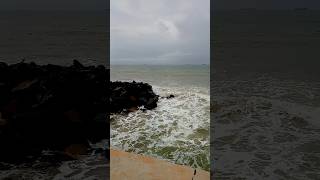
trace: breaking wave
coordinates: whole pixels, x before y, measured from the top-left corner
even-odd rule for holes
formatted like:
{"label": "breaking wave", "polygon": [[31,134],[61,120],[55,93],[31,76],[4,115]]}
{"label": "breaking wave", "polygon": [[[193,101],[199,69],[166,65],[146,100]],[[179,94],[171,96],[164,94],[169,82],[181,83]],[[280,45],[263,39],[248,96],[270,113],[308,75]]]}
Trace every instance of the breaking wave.
{"label": "breaking wave", "polygon": [[165,98],[160,98],[156,109],[144,111],[140,110],[129,114],[111,115],[111,147],[114,148],[146,155],[148,155],[173,162],[177,164],[181,164],[203,169],[208,170],[210,169],[209,147],[210,115],[210,102],[209,89],[202,88],[182,87],[165,87],[153,86],[155,93],[163,97],[173,94],[176,98],[169,99]]}

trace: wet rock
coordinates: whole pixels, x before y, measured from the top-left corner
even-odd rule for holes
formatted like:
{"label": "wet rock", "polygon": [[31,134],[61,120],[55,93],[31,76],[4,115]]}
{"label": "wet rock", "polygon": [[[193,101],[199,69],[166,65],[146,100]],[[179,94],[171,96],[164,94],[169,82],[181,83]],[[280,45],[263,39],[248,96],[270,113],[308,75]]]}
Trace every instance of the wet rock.
{"label": "wet rock", "polygon": [[1,115],[0,136],[0,161],[16,161],[21,160],[28,156],[33,155],[40,154],[42,150],[49,149],[61,151],[73,144],[83,144],[89,148],[88,140],[93,143],[104,139],[109,139],[109,128],[107,118],[97,121],[97,115],[102,114],[107,114],[108,100],[108,88],[109,70],[102,67],[86,67],[75,60],[73,65],[68,67],[53,65],[45,65],[41,66],[34,63],[29,63],[21,62],[16,64],[8,65],[4,63],[0,63],[1,74],[0,81],[0,111]]}
{"label": "wet rock", "polygon": [[73,67],[77,69],[83,69],[84,67],[79,61],[75,60],[73,60]]}
{"label": "wet rock", "polygon": [[172,95],[170,95],[165,98],[170,99],[175,97],[175,96],[171,94]]}
{"label": "wet rock", "polygon": [[152,109],[157,107],[157,104],[159,96],[154,93],[151,86],[148,84],[140,82],[121,82],[115,81],[117,82],[110,82],[110,105],[111,103],[110,112],[113,113],[118,113],[124,111],[132,112],[133,111],[137,110],[137,108],[143,106],[147,109]]}
{"label": "wet rock", "polygon": [[36,79],[34,80],[27,80],[20,83],[15,87],[12,89],[12,92],[14,92],[25,89],[29,88],[38,81]]}
{"label": "wet rock", "polygon": [[[28,157],[36,157],[44,150],[51,150],[61,152],[66,152],[75,157],[78,152],[84,153],[86,148],[90,148],[90,143],[98,142],[104,139],[109,139],[110,134],[108,117],[108,113],[118,113],[125,110],[128,112],[137,110],[140,107],[145,107],[141,109],[152,109],[157,107],[158,96],[153,92],[152,88],[149,84],[138,82],[109,82],[109,70],[102,66],[91,66],[87,67],[75,60],[72,65],[67,67],[49,64],[40,66],[33,63],[28,63],[22,62],[9,65],[5,63],[0,63],[0,161],[20,162]],[[81,144],[81,147],[75,146],[73,144]]]}
{"label": "wet rock", "polygon": [[69,145],[66,149],[65,147],[65,151],[64,149],[65,153],[71,157],[76,158],[74,159],[78,158],[79,155],[83,155],[87,153],[88,149],[88,147],[84,144],[73,144]]}

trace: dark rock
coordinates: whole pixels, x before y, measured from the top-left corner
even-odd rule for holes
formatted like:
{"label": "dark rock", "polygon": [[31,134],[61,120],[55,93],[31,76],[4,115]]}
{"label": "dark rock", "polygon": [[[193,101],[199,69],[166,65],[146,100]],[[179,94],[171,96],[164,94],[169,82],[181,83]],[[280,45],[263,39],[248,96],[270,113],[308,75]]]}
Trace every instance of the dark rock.
{"label": "dark rock", "polygon": [[175,97],[175,96],[171,94],[172,95],[170,95],[165,98],[170,99]]}
{"label": "dark rock", "polygon": [[[0,162],[19,162],[28,159],[27,157],[36,157],[44,150],[51,150],[59,152],[63,152],[67,149],[74,156],[73,152],[83,152],[89,145],[88,140],[92,143],[98,142],[104,139],[109,139],[110,135],[108,113],[118,113],[125,110],[128,112],[136,110],[143,105],[145,107],[141,109],[152,109],[157,107],[158,96],[153,92],[152,88],[149,84],[138,82],[109,82],[109,70],[101,65],[96,67],[92,66],[86,67],[74,59],[73,65],[66,67],[50,64],[41,66],[34,63],[29,63],[21,62],[16,64],[8,65],[0,62]],[[81,144],[81,148],[74,148],[73,144]]]}
{"label": "dark rock", "polygon": [[0,161],[17,161],[22,160],[26,157],[32,155],[40,154],[42,150],[47,149],[62,151],[72,144],[83,144],[89,147],[88,140],[94,143],[103,139],[109,139],[109,124],[107,116],[102,120],[97,121],[97,115],[102,114],[107,115],[108,100],[108,88],[109,70],[101,67],[86,67],[75,60],[73,65],[69,67],[65,67],[54,65],[48,65],[40,66],[33,63],[29,63],[21,62],[16,64],[8,65],[5,63],[0,63],[0,111],[1,115],[0,136]]}
{"label": "dark rock", "polygon": [[152,109],[156,107],[157,107],[158,97],[153,91],[151,86],[148,84],[140,82],[131,82],[133,83],[127,82],[121,82],[115,81],[117,82],[110,82],[110,92],[109,90],[110,95],[109,99],[111,105],[109,109],[111,113],[118,113],[124,111],[135,111],[138,107],[143,106],[147,109]]}
{"label": "dark rock", "polygon": [[84,67],[79,61],[75,60],[73,60],[73,67],[77,68],[78,69],[83,69]]}

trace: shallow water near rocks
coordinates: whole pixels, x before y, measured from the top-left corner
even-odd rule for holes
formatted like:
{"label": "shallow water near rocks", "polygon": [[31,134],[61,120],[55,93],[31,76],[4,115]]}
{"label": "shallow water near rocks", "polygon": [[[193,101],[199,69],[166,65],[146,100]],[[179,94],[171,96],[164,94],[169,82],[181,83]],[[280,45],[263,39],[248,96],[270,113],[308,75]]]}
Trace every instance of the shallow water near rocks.
{"label": "shallow water near rocks", "polygon": [[148,83],[152,85],[155,92],[163,98],[172,94],[176,97],[170,99],[160,98],[158,103],[158,107],[152,110],[144,111],[140,110],[127,114],[111,115],[111,147],[117,149],[140,154],[147,155],[172,162],[177,164],[181,164],[199,168],[209,171],[210,165],[209,151],[210,111],[209,80],[209,66],[204,65],[200,66],[155,66],[147,65],[123,66],[120,65],[111,67],[111,80],[131,81],[134,80]]}

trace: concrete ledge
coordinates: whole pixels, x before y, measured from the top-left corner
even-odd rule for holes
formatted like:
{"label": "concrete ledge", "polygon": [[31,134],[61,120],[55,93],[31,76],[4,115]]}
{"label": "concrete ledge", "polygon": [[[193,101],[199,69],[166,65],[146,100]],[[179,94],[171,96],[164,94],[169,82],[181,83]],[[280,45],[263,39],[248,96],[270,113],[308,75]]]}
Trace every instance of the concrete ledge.
{"label": "concrete ledge", "polygon": [[194,175],[195,170],[191,167],[173,164],[163,160],[159,160],[154,158],[121,151],[115,150],[110,150],[111,161],[110,162],[110,174],[111,180],[210,180],[210,173],[204,170],[196,169],[196,174]]}

